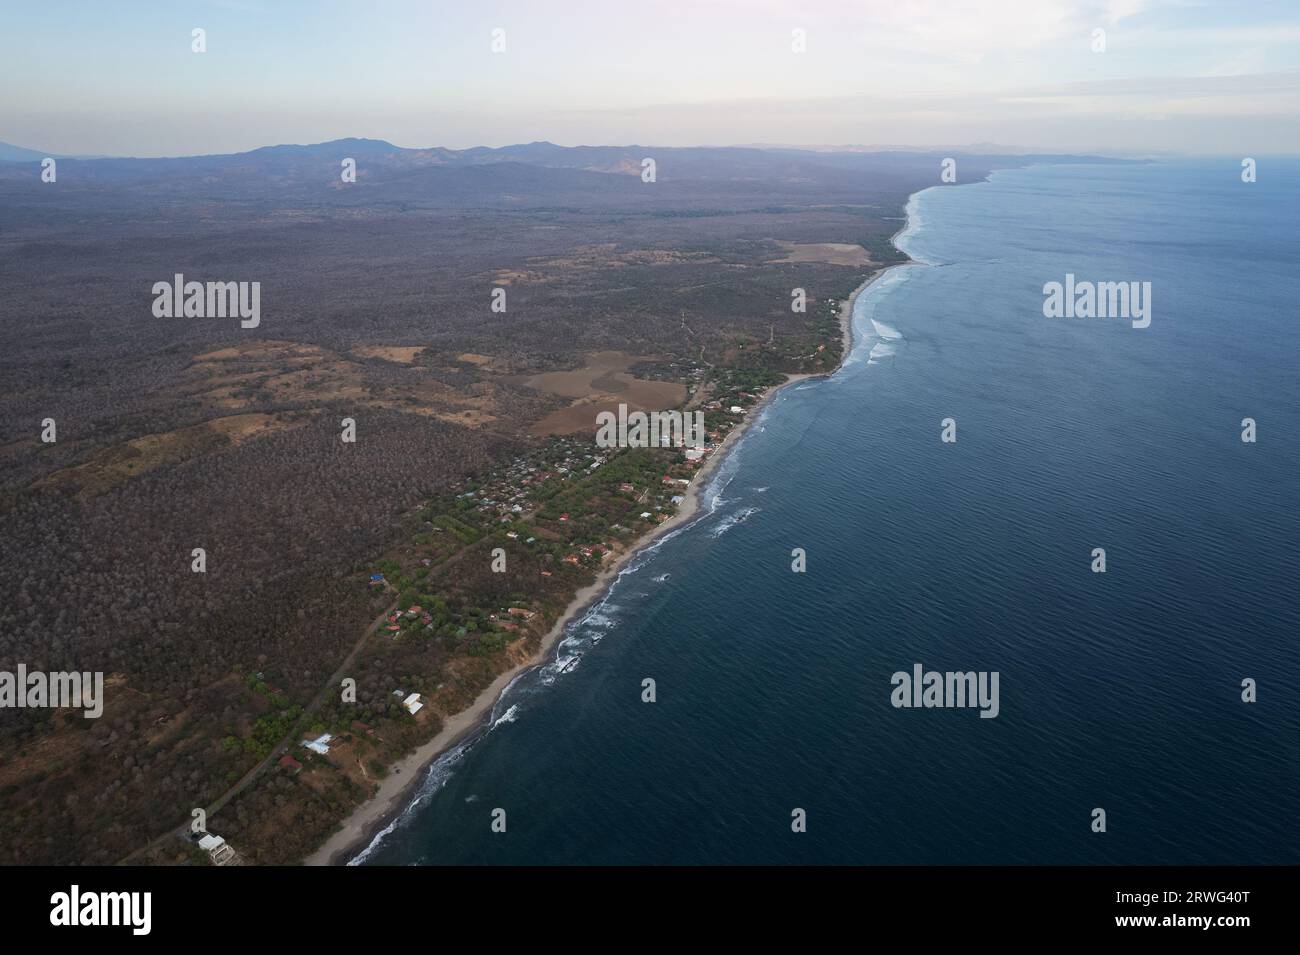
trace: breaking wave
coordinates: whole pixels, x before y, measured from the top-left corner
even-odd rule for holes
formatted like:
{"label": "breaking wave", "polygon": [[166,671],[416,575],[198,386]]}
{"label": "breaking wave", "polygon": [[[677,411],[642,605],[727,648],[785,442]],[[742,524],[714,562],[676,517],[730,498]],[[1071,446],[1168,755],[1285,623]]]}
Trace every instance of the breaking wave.
{"label": "breaking wave", "polygon": [[741,509],[726,517],[715,527],[710,532],[711,537],[718,538],[734,527],[744,522],[760,510],[757,506],[749,506]]}

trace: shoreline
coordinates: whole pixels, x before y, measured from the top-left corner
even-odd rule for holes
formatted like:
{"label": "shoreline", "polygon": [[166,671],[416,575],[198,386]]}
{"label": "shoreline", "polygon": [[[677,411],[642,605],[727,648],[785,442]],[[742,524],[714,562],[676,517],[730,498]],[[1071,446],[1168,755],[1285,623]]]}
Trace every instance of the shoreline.
{"label": "shoreline", "polygon": [[[631,543],[585,587],[580,588],[529,659],[498,674],[469,707],[447,718],[440,732],[397,762],[374,794],[363,801],[319,847],[301,861],[305,866],[343,865],[369,846],[378,835],[404,813],[429,767],[438,758],[488,726],[491,714],[505,690],[523,673],[549,663],[568,626],[603,597],[620,572],[649,545],[672,530],[687,525],[697,517],[704,489],[722,461],[783,389],[810,379],[830,377],[841,369],[853,347],[852,311],[859,296],[886,273],[901,266],[920,264],[909,258],[906,262],[882,265],[857,287],[841,305],[840,316],[843,348],[839,364],[830,372],[788,374],[785,381],[768,389],[700,467],[675,514]],[[890,239],[895,238],[907,228],[907,216],[902,227]]]}
{"label": "shoreline", "polygon": [[[498,674],[469,707],[447,718],[442,728],[433,738],[396,762],[375,793],[362,802],[320,846],[301,861],[305,866],[342,865],[368,846],[379,833],[403,813],[428,767],[439,757],[487,726],[493,709],[507,687],[523,673],[549,663],[568,625],[602,598],[613,581],[632,559],[665,534],[694,520],[699,513],[702,494],[714,472],[780,390],[822,374],[788,374],[785,381],[768,389],[697,470],[680,506],[673,515],[632,542],[598,573],[594,581],[579,590],[542,640],[537,650],[529,659]],[[853,293],[848,303],[877,276],[877,272]]]}

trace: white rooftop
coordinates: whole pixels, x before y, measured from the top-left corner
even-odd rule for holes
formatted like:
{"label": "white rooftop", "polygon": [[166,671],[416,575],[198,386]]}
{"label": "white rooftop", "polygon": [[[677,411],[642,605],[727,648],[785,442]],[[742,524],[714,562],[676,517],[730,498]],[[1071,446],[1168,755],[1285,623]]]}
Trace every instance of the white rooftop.
{"label": "white rooftop", "polygon": [[324,755],[328,754],[329,750],[328,744],[333,738],[331,734],[327,733],[323,733],[317,738],[311,741],[303,740],[301,745],[319,754]]}

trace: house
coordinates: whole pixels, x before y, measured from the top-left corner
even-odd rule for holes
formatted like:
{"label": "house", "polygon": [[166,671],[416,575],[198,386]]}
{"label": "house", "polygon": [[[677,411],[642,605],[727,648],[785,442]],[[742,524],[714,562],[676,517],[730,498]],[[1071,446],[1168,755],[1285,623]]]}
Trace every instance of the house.
{"label": "house", "polygon": [[635,488],[633,484],[625,482],[620,484],[619,489],[622,492],[634,492]]}
{"label": "house", "polygon": [[744,414],[744,408],[738,405],[734,405],[729,408],[730,413],[737,414]]}
{"label": "house", "polygon": [[697,461],[703,458],[706,453],[704,449],[689,448],[684,451],[684,455],[687,461]]}
{"label": "house", "polygon": [[536,615],[534,611],[519,607],[512,607],[507,610],[510,615],[530,620]]}
{"label": "house", "polygon": [[238,857],[231,846],[221,837],[204,833],[198,843],[200,848],[208,852],[210,860],[216,865],[221,866],[227,865],[237,861]]}
{"label": "house", "polygon": [[329,752],[329,744],[334,737],[328,733],[323,733],[313,741],[303,740],[300,744],[308,749],[321,755],[327,755]]}
{"label": "house", "polygon": [[226,845],[224,838],[205,833],[199,840],[199,847],[209,853]]}
{"label": "house", "polygon": [[559,518],[560,521],[568,522],[569,518],[569,513],[562,513]]}
{"label": "house", "polygon": [[579,558],[575,555],[570,554],[563,558],[563,562],[568,563],[575,565],[575,566],[579,564]]}
{"label": "house", "polygon": [[649,519],[653,516],[650,512],[646,511],[641,513],[640,516],[641,519]]}
{"label": "house", "polygon": [[419,693],[412,693],[404,699],[402,704],[413,717],[419,710],[423,708],[423,702],[421,702]]}
{"label": "house", "polygon": [[354,731],[368,735],[373,735],[373,729],[367,724],[359,720],[353,720],[351,723],[351,727]]}
{"label": "house", "polygon": [[552,572],[543,570],[540,574],[544,577],[550,577],[552,576]]}
{"label": "house", "polygon": [[372,586],[382,584],[384,581],[384,576],[380,573],[374,573],[370,575],[370,585]]}
{"label": "house", "polygon": [[302,770],[302,765],[291,756],[286,754],[278,762],[279,765],[288,769],[295,774]]}

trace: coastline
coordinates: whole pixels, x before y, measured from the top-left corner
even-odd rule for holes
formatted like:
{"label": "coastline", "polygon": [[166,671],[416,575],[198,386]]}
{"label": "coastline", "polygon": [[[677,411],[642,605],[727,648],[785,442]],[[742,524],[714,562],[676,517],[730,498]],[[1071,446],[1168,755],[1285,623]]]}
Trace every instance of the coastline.
{"label": "coastline", "polygon": [[[769,388],[700,467],[675,515],[640,536],[601,570],[594,581],[578,591],[528,660],[500,673],[467,708],[447,718],[438,734],[398,761],[374,794],[361,803],[323,843],[302,861],[306,865],[337,865],[344,864],[373,842],[374,838],[404,812],[430,765],[443,754],[488,726],[492,711],[505,690],[523,673],[548,663],[569,624],[602,598],[611,583],[635,556],[660,537],[693,521],[699,512],[702,494],[714,472],[779,392],[788,387],[813,378],[828,377],[840,369],[850,353],[853,345],[852,314],[858,296],[893,268],[920,263],[910,260],[881,266],[855,289],[841,306],[840,319],[844,350],[834,372],[789,374],[784,382]],[[894,238],[908,227],[906,219]]]}
{"label": "coastline", "polygon": [[[599,572],[594,581],[577,591],[567,607],[543,638],[537,651],[526,661],[500,673],[467,708],[447,718],[440,732],[396,763],[374,794],[361,803],[326,841],[302,861],[304,865],[336,865],[343,864],[371,843],[376,835],[404,811],[428,767],[437,758],[488,725],[491,712],[506,688],[522,673],[548,663],[568,625],[603,597],[607,588],[627,564],[655,540],[696,518],[705,486],[722,461],[780,390],[819,375],[791,373],[783,383],[769,388],[700,467],[675,514],[634,541]],[[849,308],[857,294],[874,280],[875,274],[850,297]]]}
{"label": "coastline", "polygon": [[913,224],[914,204],[918,196],[931,186],[910,194],[904,207],[903,224],[890,236],[890,243],[907,257],[904,261],[884,264],[853,291],[841,307],[840,318],[843,345],[840,366],[847,360],[852,348],[853,341],[852,328],[852,315],[854,306],[859,296],[878,280],[894,269],[904,267],[927,264],[922,261],[914,259],[895,244],[898,237],[907,231]]}

